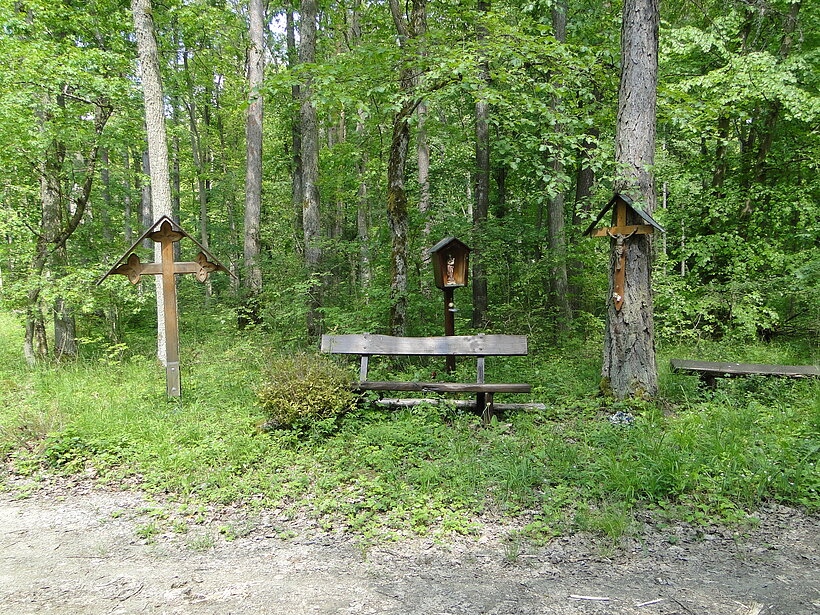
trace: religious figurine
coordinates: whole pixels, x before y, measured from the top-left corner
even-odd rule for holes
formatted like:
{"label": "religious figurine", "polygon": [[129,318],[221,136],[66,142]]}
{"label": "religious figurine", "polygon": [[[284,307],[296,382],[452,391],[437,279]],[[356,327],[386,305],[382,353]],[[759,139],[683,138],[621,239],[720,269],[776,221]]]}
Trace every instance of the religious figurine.
{"label": "religious figurine", "polygon": [[624,254],[625,240],[629,238],[637,232],[637,229],[635,229],[627,235],[621,234],[622,233],[612,234],[608,228],[606,234],[615,240],[615,263],[616,271],[620,271],[622,267],[622,262]]}
{"label": "religious figurine", "polygon": [[448,254],[447,260],[446,275],[446,279],[445,284],[449,285],[452,284],[456,284],[454,277],[455,259],[452,255]]}

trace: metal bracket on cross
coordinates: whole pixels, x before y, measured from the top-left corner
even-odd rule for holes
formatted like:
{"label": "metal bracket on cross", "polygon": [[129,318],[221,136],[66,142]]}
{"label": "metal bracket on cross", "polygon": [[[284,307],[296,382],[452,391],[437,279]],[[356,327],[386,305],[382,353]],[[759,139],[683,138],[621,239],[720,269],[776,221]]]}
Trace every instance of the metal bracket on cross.
{"label": "metal bracket on cross", "polygon": [[[113,274],[126,275],[132,284],[137,284],[143,275],[161,275],[165,325],[167,396],[172,397],[181,397],[181,388],[179,368],[179,334],[175,275],[193,273],[199,282],[204,282],[213,271],[223,271],[234,277],[236,277],[204,247],[167,216],[162,216],[133,244],[108,272],[97,281],[97,285],[101,284],[107,277]],[[142,263],[135,251],[146,238],[161,244],[161,263]],[[201,251],[193,262],[174,261],[174,244],[184,238],[191,240]]]}

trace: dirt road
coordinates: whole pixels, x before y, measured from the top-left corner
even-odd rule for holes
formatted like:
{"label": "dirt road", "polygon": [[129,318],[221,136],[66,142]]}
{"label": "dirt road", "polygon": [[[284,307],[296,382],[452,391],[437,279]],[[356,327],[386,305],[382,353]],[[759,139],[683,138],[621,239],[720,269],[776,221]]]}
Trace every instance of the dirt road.
{"label": "dirt road", "polygon": [[761,615],[807,615],[820,612],[820,522],[782,506],[761,510],[761,523],[745,537],[728,530],[707,530],[704,534],[686,526],[648,530],[607,558],[592,537],[579,535],[557,539],[540,548],[516,545],[501,539],[504,534],[489,526],[482,536],[439,543],[423,539],[365,547],[348,536],[304,528],[293,538],[282,538],[282,523],[265,514],[204,523],[178,535],[151,521],[157,509],[139,493],[88,487],[39,490],[22,499],[16,490],[0,492],[0,613],[14,615],[49,613],[63,615],[160,614],[275,614],[516,615],[520,614]]}

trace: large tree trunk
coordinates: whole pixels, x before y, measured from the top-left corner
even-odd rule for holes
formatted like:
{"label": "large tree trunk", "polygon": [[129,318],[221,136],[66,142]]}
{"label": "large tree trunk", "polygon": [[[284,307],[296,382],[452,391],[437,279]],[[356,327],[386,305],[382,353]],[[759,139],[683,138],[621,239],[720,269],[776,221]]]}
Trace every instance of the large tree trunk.
{"label": "large tree trunk", "polygon": [[260,260],[261,193],[262,185],[262,153],[263,97],[259,89],[262,85],[264,74],[264,9],[262,0],[249,0],[250,23],[249,28],[250,44],[248,52],[248,67],[250,103],[246,117],[246,168],[245,191],[244,242],[244,269],[243,284],[245,292],[245,303],[243,313],[239,321],[240,326],[259,321],[259,298],[262,287],[262,276]]}
{"label": "large tree trunk", "polygon": [[[656,199],[652,168],[655,150],[657,68],[658,64],[658,31],[659,17],[657,0],[624,0],[621,44],[621,74],[616,134],[616,162],[623,175],[616,183],[617,191],[630,195],[637,205],[650,213],[655,209]],[[612,297],[617,253],[615,239],[611,240],[610,277],[602,375],[605,384],[618,399],[630,397],[651,397],[657,393],[658,385],[654,338],[650,235],[636,235],[627,240],[626,249],[624,301],[621,310],[616,310]],[[626,224],[639,224],[639,219],[628,219]]]}
{"label": "large tree trunk", "polygon": [[[475,124],[476,128],[475,161],[476,165],[475,198],[473,213],[473,226],[472,283],[473,304],[472,325],[475,329],[487,326],[488,292],[487,278],[483,267],[485,231],[489,208],[490,172],[489,104],[481,89],[475,106]],[[480,88],[484,89],[490,80],[488,59],[482,56],[479,65]],[[490,9],[490,0],[478,0],[477,7],[481,19]],[[482,23],[477,29],[477,39],[480,47],[488,34],[486,27]]]}
{"label": "large tree trunk", "polygon": [[[319,138],[316,109],[311,100],[312,91],[311,77],[301,87],[301,105],[300,109],[302,157],[303,226],[306,269],[312,283],[308,300],[307,326],[308,336],[315,337],[321,333],[321,324],[319,310],[322,295],[321,260],[320,196],[318,184],[318,166]],[[315,61],[316,41],[316,24],[318,9],[316,0],[302,0],[300,14],[300,63],[311,64]]]}
{"label": "large tree trunk", "polygon": [[[143,90],[148,146],[148,156],[150,167],[150,188],[152,211],[152,221],[164,216],[172,217],[173,213],[169,168],[167,138],[161,78],[150,0],[130,0],[136,34],[141,79]],[[162,276],[155,276],[157,304],[158,337],[157,354],[159,360],[163,365],[167,364]],[[155,242],[154,251],[156,263],[161,261],[161,243]]]}

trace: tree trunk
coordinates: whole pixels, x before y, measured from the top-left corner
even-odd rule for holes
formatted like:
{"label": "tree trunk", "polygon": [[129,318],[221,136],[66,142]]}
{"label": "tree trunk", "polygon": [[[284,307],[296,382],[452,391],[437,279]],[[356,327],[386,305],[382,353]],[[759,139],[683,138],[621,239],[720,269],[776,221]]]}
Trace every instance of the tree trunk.
{"label": "tree trunk", "polygon": [[[489,64],[485,56],[479,60],[480,81],[478,99],[475,104],[476,143],[475,148],[476,177],[475,186],[475,202],[473,210],[473,252],[471,256],[473,305],[472,324],[473,328],[483,328],[487,326],[488,294],[488,285],[483,263],[485,233],[489,207],[490,169],[489,108],[489,104],[482,90],[490,83]],[[478,0],[477,7],[480,20],[490,11],[490,0]],[[477,39],[480,49],[488,35],[486,26],[482,24],[477,27]],[[485,50],[481,50],[482,56]]]}
{"label": "tree trunk", "polygon": [[131,181],[131,166],[129,153],[127,148],[123,151],[124,161],[123,197],[124,205],[124,211],[123,222],[125,242],[127,246],[131,246],[133,233],[132,222],[132,204]]}
{"label": "tree trunk", "polygon": [[[556,143],[554,160],[552,164],[553,174],[560,181],[557,193],[549,200],[547,212],[548,241],[550,246],[551,280],[550,286],[553,306],[557,309],[557,331],[566,332],[569,328],[572,317],[572,313],[569,298],[565,225],[565,201],[563,189],[564,168],[560,143]],[[566,42],[566,0],[558,0],[552,9],[552,20],[555,39],[562,44]],[[559,101],[553,96],[552,109],[557,115]],[[554,130],[560,135],[565,129],[559,122]]]}
{"label": "tree trunk", "polygon": [[113,230],[110,214],[112,207],[112,202],[110,180],[110,167],[109,152],[107,148],[101,148],[100,153],[100,158],[101,164],[100,173],[102,185],[103,206],[99,211],[102,224],[102,235],[104,240],[109,246],[114,242]]}
{"label": "tree trunk", "polygon": [[261,197],[262,181],[263,97],[259,90],[263,82],[264,72],[264,26],[265,18],[262,0],[250,0],[249,5],[250,24],[249,29],[250,43],[248,53],[248,66],[250,103],[246,114],[246,168],[245,191],[244,240],[244,270],[243,283],[245,294],[244,308],[239,320],[240,327],[259,322],[260,318],[258,302],[262,287],[262,276],[260,258]]}
{"label": "tree trunk", "polygon": [[[146,148],[142,153],[142,173],[148,180],[142,183],[140,194],[141,198],[140,207],[140,235],[152,225],[152,208],[151,185],[150,179],[151,175],[149,154]],[[151,248],[151,240],[145,239],[143,243],[143,247]]]}
{"label": "tree trunk", "polygon": [[[304,240],[304,234],[302,214],[303,200],[302,178],[303,174],[302,160],[301,129],[300,112],[292,113],[291,120],[292,161],[291,173],[292,177],[292,201],[294,209],[294,226],[295,234],[300,240]],[[298,63],[298,53],[295,40],[295,31],[293,10],[290,6],[286,12],[286,37],[288,65],[292,70]],[[300,87],[298,83],[294,83],[291,87],[291,97],[294,103],[300,103]]]}
{"label": "tree trunk", "polygon": [[[172,217],[172,203],[168,156],[167,138],[161,78],[150,0],[130,0],[136,34],[141,80],[143,89],[150,170],[151,222],[163,216]],[[158,338],[157,355],[159,360],[163,365],[167,364],[162,276],[155,276],[157,304]],[[154,252],[155,262],[161,262],[161,245],[155,241]]]}
{"label": "tree trunk", "polygon": [[[404,335],[407,319],[409,258],[408,235],[409,226],[408,211],[408,202],[405,185],[406,164],[410,137],[409,121],[421,101],[415,96],[416,76],[407,57],[400,68],[399,88],[403,101],[394,118],[387,173],[387,215],[391,236],[391,278],[389,328],[393,335]],[[397,32],[400,47],[406,51],[408,39],[422,36],[426,31],[426,0],[412,0],[411,13],[408,20],[397,0],[390,0],[390,9]]]}
{"label": "tree trunk", "polygon": [[359,243],[359,277],[362,290],[366,291],[370,287],[372,275],[371,271],[369,238],[370,220],[370,210],[368,197],[367,178],[366,174],[367,170],[368,156],[365,139],[364,111],[360,111],[356,128],[356,132],[362,153],[357,168],[359,179],[357,198],[357,235]]}
{"label": "tree trunk", "polygon": [[[316,109],[311,100],[312,91],[311,78],[309,75],[301,90],[301,104],[300,109],[302,157],[302,185],[303,197],[302,212],[306,271],[312,280],[308,300],[307,326],[308,336],[315,337],[321,333],[321,326],[319,310],[322,295],[321,260],[320,195],[318,185],[318,166],[319,138]],[[315,61],[316,43],[316,25],[318,8],[316,0],[302,0],[300,14],[300,63],[311,64]]]}
{"label": "tree trunk", "polygon": [[[656,104],[659,17],[657,0],[624,0],[621,45],[621,73],[616,132],[616,163],[622,174],[616,183],[616,190],[631,196],[636,205],[651,213],[655,208],[656,200],[652,170],[655,150]],[[629,397],[653,397],[658,391],[658,382],[654,340],[653,303],[651,284],[651,256],[650,235],[635,235],[626,242],[625,285],[622,309],[617,311],[612,297],[617,253],[615,239],[611,240],[609,289],[602,375],[604,383],[619,400]],[[627,224],[641,223],[633,213]]]}

